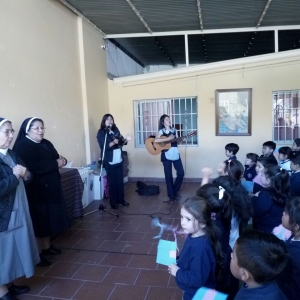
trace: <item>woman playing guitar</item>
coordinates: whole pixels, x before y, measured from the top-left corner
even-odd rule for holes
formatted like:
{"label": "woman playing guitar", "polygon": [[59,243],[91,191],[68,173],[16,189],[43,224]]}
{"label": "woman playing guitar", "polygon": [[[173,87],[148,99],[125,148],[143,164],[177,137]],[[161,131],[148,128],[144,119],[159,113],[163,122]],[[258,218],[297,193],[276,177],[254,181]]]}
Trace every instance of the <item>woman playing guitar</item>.
{"label": "woman playing guitar", "polygon": [[[165,180],[167,187],[167,193],[170,201],[174,201],[180,198],[179,192],[183,181],[184,173],[183,167],[177,145],[177,142],[172,142],[170,150],[163,150],[161,153],[161,160],[163,164],[164,168]],[[159,126],[159,131],[155,138],[155,142],[159,143],[173,140],[176,136],[176,129],[173,127],[171,127],[170,117],[165,114],[160,117]],[[172,163],[177,173],[177,177],[176,178],[175,183],[173,182],[172,169]],[[162,137],[168,137],[166,138],[160,138]]]}

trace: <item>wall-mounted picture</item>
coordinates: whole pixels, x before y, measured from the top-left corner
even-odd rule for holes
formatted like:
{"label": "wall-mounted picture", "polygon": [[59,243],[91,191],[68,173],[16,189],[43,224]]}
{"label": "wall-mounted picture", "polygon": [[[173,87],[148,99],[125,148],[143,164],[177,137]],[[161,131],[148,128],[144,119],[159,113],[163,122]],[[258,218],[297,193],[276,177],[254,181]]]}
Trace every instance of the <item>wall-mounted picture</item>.
{"label": "wall-mounted picture", "polygon": [[244,89],[224,89],[216,90],[215,96],[216,112],[216,136],[251,136],[252,103],[252,88],[246,88]]}

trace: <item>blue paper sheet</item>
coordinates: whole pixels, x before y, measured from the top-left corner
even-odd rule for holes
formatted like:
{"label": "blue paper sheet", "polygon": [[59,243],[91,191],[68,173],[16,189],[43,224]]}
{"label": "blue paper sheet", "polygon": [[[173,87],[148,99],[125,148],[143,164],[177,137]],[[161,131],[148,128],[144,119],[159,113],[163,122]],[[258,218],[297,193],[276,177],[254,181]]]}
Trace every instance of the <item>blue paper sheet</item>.
{"label": "blue paper sheet", "polygon": [[215,290],[204,287],[200,287],[202,288],[198,289],[192,300],[226,300],[228,296],[228,295],[222,293]]}
{"label": "blue paper sheet", "polygon": [[157,257],[156,262],[160,264],[162,264],[168,266],[171,264],[176,264],[176,257],[177,243],[160,239],[158,245]]}

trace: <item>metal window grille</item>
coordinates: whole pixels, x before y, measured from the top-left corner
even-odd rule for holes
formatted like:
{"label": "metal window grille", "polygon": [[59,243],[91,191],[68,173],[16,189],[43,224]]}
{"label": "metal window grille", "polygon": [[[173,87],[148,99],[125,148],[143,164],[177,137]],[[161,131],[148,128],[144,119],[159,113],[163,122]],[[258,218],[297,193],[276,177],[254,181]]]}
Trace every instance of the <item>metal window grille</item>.
{"label": "metal window grille", "polygon": [[294,90],[292,91],[279,91],[273,92],[272,99],[273,97],[273,140],[282,144],[292,144],[293,140],[300,137],[299,124],[300,120],[299,115],[300,111],[299,98],[300,94],[300,90]]}
{"label": "metal window grille", "polygon": [[[154,100],[140,100],[134,101],[135,125],[135,139],[136,147],[140,148],[145,147],[145,140],[150,136],[156,136],[158,129],[158,123],[161,115],[166,114],[170,116],[172,122],[172,126],[176,128],[178,137],[184,136],[190,132],[197,130],[198,123],[197,120],[198,118],[197,97],[188,97],[186,98],[160,99]],[[194,146],[198,146],[198,139],[196,135],[186,140],[188,141],[182,145]]]}

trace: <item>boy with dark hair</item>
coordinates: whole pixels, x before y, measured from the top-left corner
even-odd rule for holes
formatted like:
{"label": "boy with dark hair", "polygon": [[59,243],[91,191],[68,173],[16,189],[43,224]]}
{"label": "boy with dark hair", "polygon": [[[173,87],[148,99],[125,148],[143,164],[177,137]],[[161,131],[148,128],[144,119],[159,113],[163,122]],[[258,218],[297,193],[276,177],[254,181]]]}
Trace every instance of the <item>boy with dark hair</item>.
{"label": "boy with dark hair", "polygon": [[237,159],[236,155],[239,150],[239,146],[237,144],[233,143],[230,143],[225,146],[225,154],[228,158],[228,160],[235,160]]}
{"label": "boy with dark hair", "polygon": [[277,281],[282,290],[288,298],[290,300],[296,300],[300,298],[300,197],[295,197],[290,200],[287,204],[284,212],[282,218],[282,223],[283,227],[284,227],[292,232],[291,237],[286,241],[286,245],[289,255],[290,259],[282,275],[278,279]]}
{"label": "boy with dark hair", "polygon": [[274,281],[274,280],[284,269],[287,263],[288,259],[287,251],[284,242],[280,240],[272,234],[253,230],[246,230],[237,240],[233,250],[230,268],[233,275],[245,283],[236,296],[234,300],[285,300],[287,299]]}
{"label": "boy with dark hair", "polygon": [[278,151],[279,154],[278,158],[279,162],[278,165],[282,168],[290,172],[291,174],[291,169],[290,167],[291,161],[290,161],[293,156],[293,152],[291,148],[290,147],[284,146],[285,147],[280,147]]}
{"label": "boy with dark hair", "polygon": [[292,148],[294,157],[295,156],[300,155],[300,138],[296,138],[293,143]]}
{"label": "boy with dark hair", "polygon": [[273,153],[276,148],[276,143],[275,143],[272,141],[268,141],[264,143],[263,142],[262,149],[262,155],[259,157],[270,157],[272,160],[272,164],[278,165],[277,159],[275,157]]}
{"label": "boy with dark hair", "polygon": [[300,155],[298,155],[291,158],[291,160],[290,169],[291,167],[292,174],[290,178],[290,192],[292,197],[300,196]]}
{"label": "boy with dark hair", "polygon": [[247,153],[246,156],[245,162],[245,166],[244,177],[246,181],[252,181],[257,175],[256,168],[256,164],[259,157],[257,154],[253,153]]}

